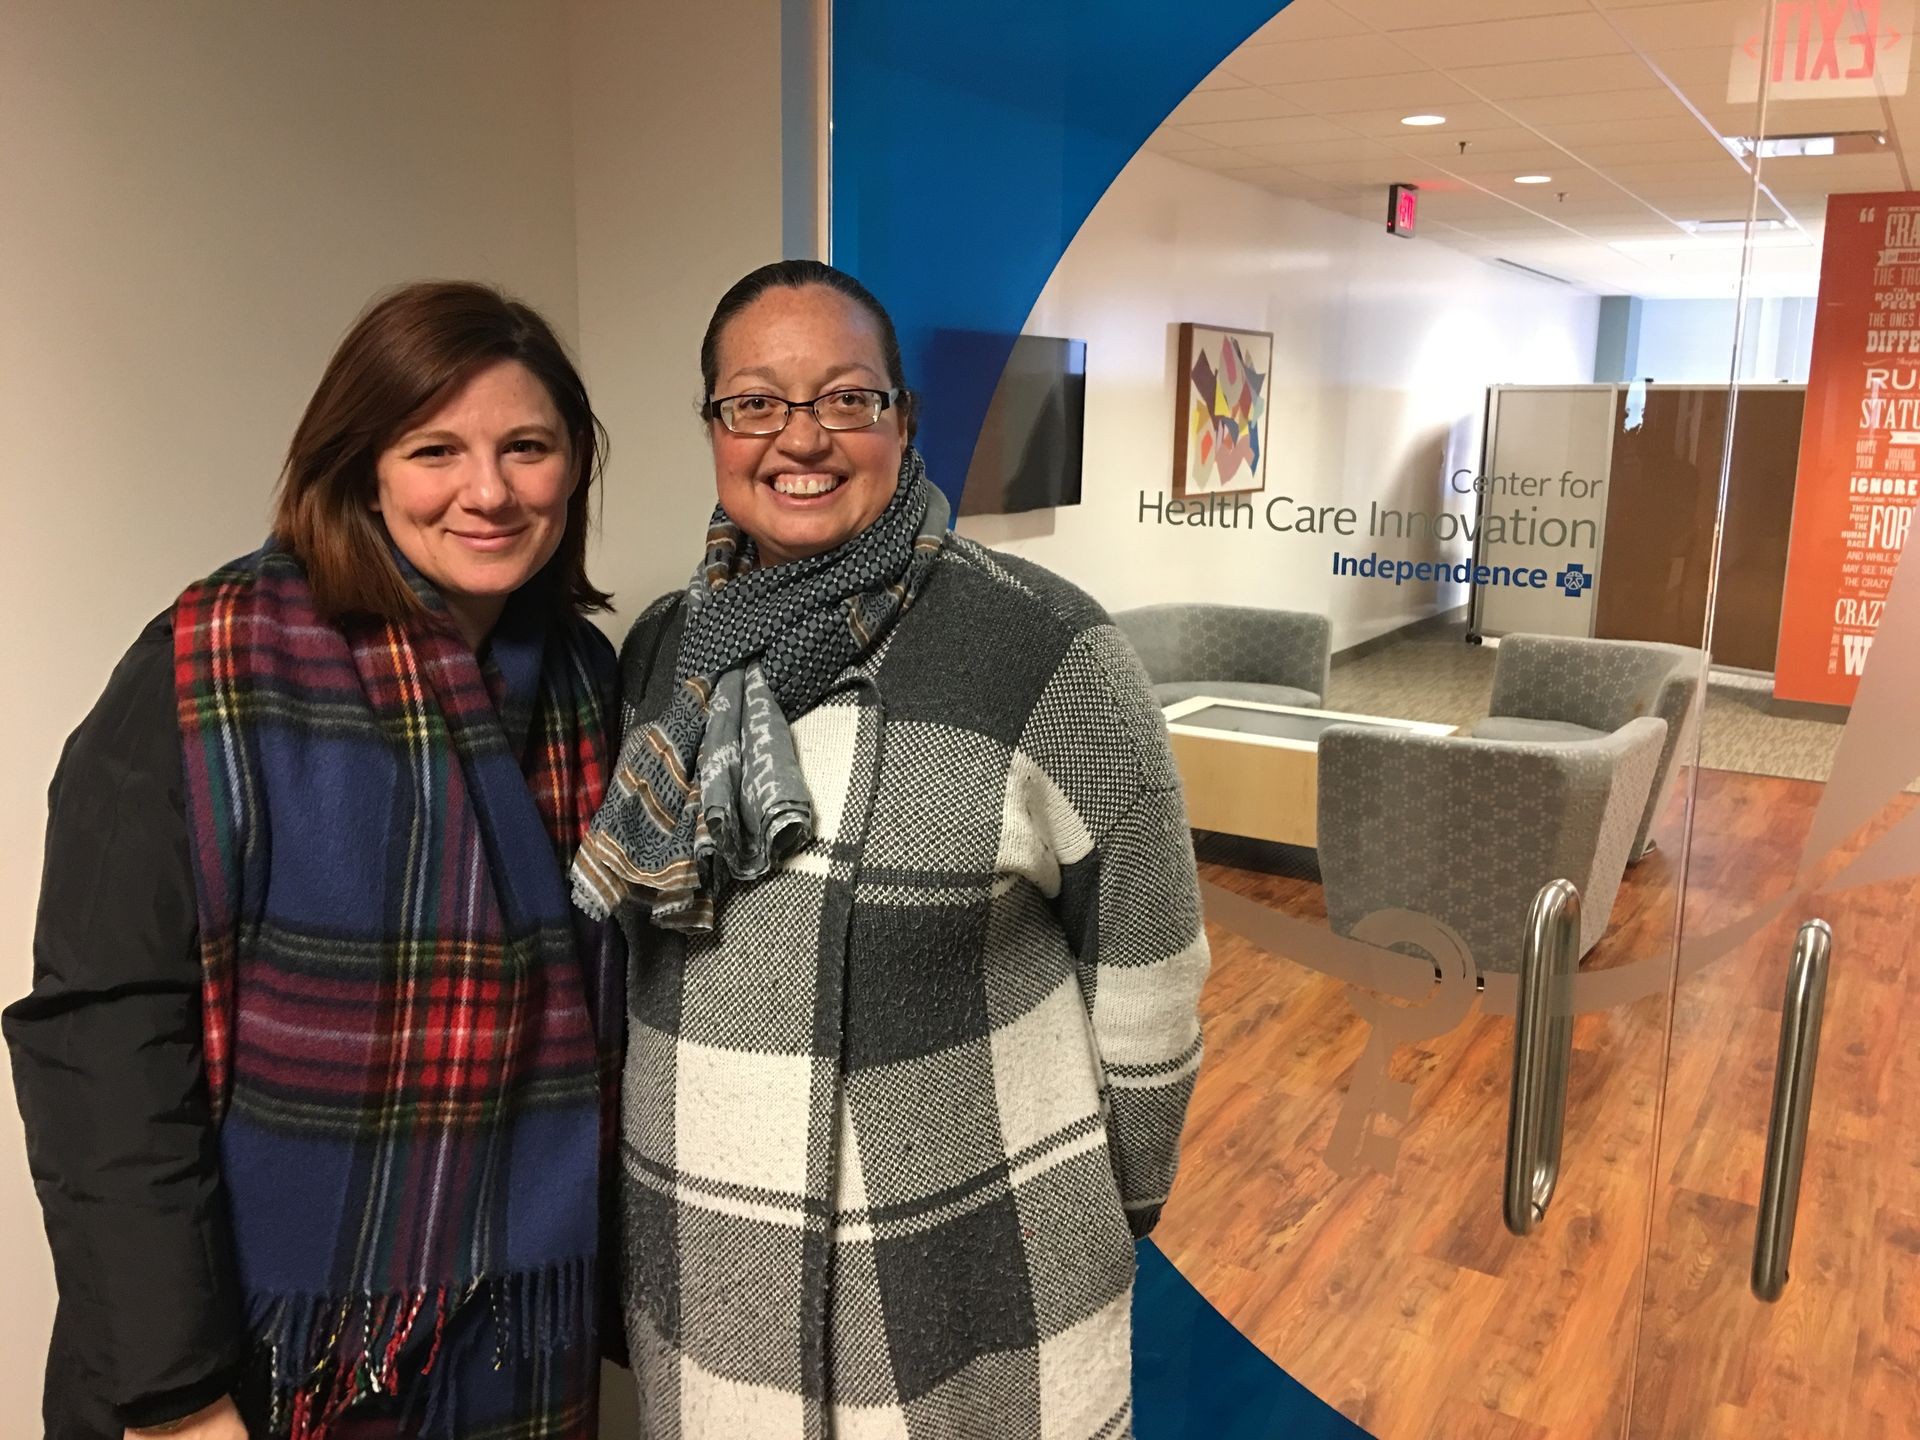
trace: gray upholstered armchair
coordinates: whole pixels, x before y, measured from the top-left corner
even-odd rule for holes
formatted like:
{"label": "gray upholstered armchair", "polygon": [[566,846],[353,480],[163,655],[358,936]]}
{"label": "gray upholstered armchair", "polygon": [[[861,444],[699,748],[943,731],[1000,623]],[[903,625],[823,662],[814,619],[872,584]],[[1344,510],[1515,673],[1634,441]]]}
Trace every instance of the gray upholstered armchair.
{"label": "gray upholstered armchair", "polygon": [[1139,656],[1153,684],[1155,696],[1162,706],[1199,695],[1316,708],[1322,705],[1328,689],[1331,626],[1323,615],[1253,607],[1192,603],[1156,604],[1117,613],[1113,618]]}
{"label": "gray upholstered armchair", "polygon": [[1474,737],[1500,741],[1590,739],[1618,730],[1634,718],[1648,715],[1666,721],[1667,734],[1629,860],[1637,860],[1652,848],[1649,834],[1679,772],[1673,758],[1692,745],[1697,719],[1696,695],[1702,657],[1701,650],[1661,643],[1513,634],[1499,641],[1489,715],[1470,729]]}
{"label": "gray upholstered armchair", "polygon": [[1638,718],[1599,738],[1546,741],[1498,741],[1459,736],[1434,736],[1383,727],[1340,725],[1326,731],[1319,742],[1318,848],[1330,923],[1342,935],[1374,910],[1407,909],[1439,919],[1463,936],[1481,972],[1518,970],[1530,905],[1541,887],[1563,877],[1578,886],[1583,900],[1580,953],[1584,957],[1605,931],[1661,755],[1667,726],[1661,719]]}

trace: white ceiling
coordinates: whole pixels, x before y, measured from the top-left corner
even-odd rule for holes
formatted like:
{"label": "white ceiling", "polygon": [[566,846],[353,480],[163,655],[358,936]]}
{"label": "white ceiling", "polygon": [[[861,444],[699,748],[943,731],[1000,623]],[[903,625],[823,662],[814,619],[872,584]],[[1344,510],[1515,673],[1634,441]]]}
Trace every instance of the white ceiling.
{"label": "white ceiling", "polygon": [[[1731,296],[1739,279],[1740,237],[1695,238],[1682,222],[1745,218],[1757,195],[1757,216],[1785,221],[1787,229],[1758,236],[1751,254],[1751,293],[1813,295],[1828,194],[1913,189],[1907,150],[1920,145],[1920,88],[1882,78],[1857,99],[1793,98],[1782,88],[1759,100],[1730,101],[1741,36],[1760,33],[1766,0],[1292,0],[1192,93],[1148,141],[1148,149],[1248,184],[1383,224],[1389,182],[1420,186],[1419,238],[1535,269],[1599,292],[1665,296]],[[1718,142],[1717,135],[1797,134],[1836,130],[1883,130],[1889,143],[1872,154],[1767,160],[1749,169]],[[1416,130],[1399,122],[1418,111],[1443,114],[1444,126]],[[1548,173],[1549,185],[1517,186],[1515,175]],[[1887,29],[1907,18],[1882,0]]]}

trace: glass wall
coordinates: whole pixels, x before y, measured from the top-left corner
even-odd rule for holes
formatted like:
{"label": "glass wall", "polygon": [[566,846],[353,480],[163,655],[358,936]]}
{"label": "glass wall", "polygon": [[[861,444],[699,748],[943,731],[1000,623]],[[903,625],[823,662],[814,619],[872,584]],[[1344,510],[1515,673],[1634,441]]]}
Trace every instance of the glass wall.
{"label": "glass wall", "polygon": [[[1185,786],[1213,944],[1205,1040],[1178,1185],[1141,1258],[1135,1341],[1139,1434],[1263,1434],[1318,1423],[1383,1437],[1901,1434],[1918,1410],[1908,1281],[1920,1194],[1901,1093],[1911,877],[1920,863],[1905,789],[1919,771],[1896,569],[1914,493],[1920,413],[1908,414],[1920,248],[1905,158],[1909,17],[1887,4],[1296,0],[1282,8],[1120,4],[1091,28],[1069,16],[842,2],[835,13],[833,253],[907,317],[908,368],[926,395],[928,462],[969,537],[1056,570],[1107,607],[1155,682]],[[1822,944],[1812,917],[1831,928],[1822,1044],[1809,1041]]]}
{"label": "glass wall", "polygon": [[1818,293],[1803,386],[1740,388],[1732,426],[1711,603],[1711,657],[1631,1429],[1634,1437],[1908,1435],[1920,1421],[1913,1301],[1920,1171],[1906,1088],[1915,1077],[1916,873],[1914,690],[1920,667],[1920,595],[1903,557],[1920,475],[1920,407],[1913,405],[1920,210],[1904,145],[1913,132],[1910,6],[1812,6],[1782,2],[1771,6],[1763,51],[1765,88],[1742,355],[1768,349],[1766,302],[1795,288]]}

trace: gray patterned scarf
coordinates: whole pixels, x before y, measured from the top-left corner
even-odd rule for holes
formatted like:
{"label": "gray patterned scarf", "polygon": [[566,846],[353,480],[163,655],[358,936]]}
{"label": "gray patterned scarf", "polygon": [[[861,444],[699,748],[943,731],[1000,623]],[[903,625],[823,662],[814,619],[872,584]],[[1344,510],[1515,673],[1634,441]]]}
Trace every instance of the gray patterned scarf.
{"label": "gray patterned scarf", "polygon": [[908,448],[890,504],[870,527],[830,553],[759,569],[753,542],[716,507],[703,566],[690,583],[672,694],[664,714],[627,734],[605,797],[572,869],[575,901],[589,914],[602,919],[628,903],[645,908],[654,924],[683,931],[711,929],[716,892],[725,882],[757,880],[812,835],[813,810],[788,726],[818,702],[838,675],[874,647],[917,594],[945,537],[950,511],[945,497],[927,481],[918,451]]}

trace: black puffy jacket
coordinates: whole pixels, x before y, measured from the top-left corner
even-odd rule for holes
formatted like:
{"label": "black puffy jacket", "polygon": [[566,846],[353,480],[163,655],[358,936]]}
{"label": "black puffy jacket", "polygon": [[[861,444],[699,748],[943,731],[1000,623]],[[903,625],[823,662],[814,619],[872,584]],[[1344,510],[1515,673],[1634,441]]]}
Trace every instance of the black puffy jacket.
{"label": "black puffy jacket", "polygon": [[100,700],[67,743],[49,794],[50,815],[35,935],[33,992],[5,1010],[3,1024],[33,1172],[54,1260],[59,1301],[46,1378],[44,1413],[48,1440],[120,1440],[124,1427],[159,1424],[194,1412],[234,1388],[243,1347],[240,1307],[201,1054],[200,969],[173,677],[170,618],[153,621],[116,668]]}

